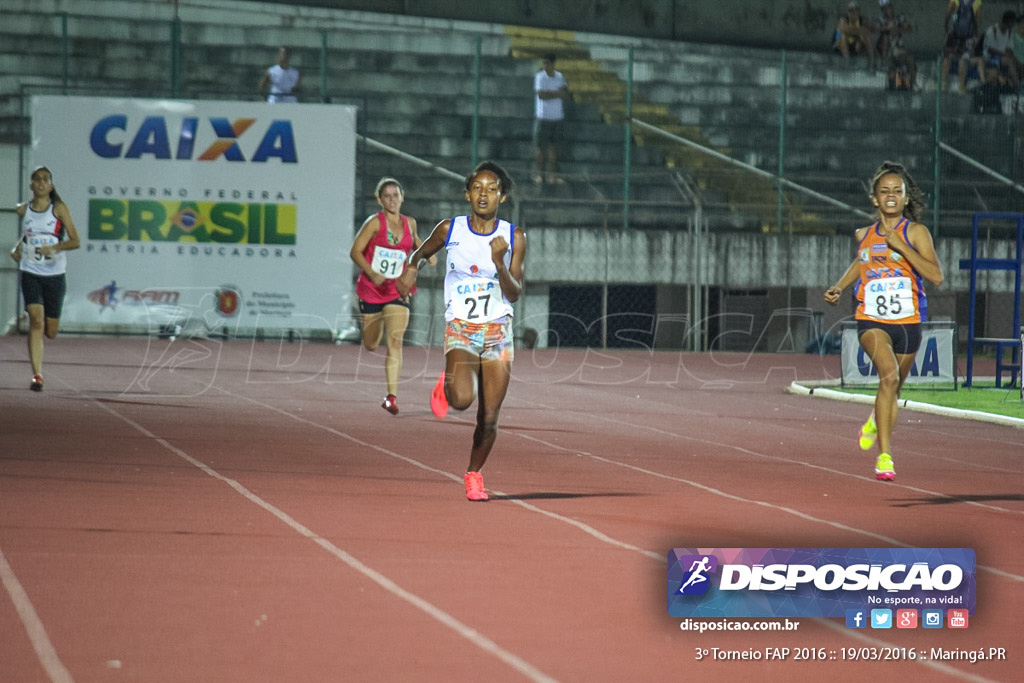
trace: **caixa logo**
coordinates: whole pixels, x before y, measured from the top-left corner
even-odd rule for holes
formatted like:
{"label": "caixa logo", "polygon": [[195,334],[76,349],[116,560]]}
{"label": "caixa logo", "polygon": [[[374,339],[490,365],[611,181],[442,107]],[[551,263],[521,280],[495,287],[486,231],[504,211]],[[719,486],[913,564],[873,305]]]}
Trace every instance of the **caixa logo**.
{"label": "caixa logo", "polygon": [[[291,120],[274,120],[263,130],[258,142],[249,148],[254,149],[248,159],[239,141],[258,121],[253,118],[239,118],[232,121],[225,117],[210,117],[204,121],[197,117],[184,117],[180,121],[170,122],[163,116],[147,116],[137,126],[124,114],[112,114],[97,121],[90,132],[90,147],[98,157],[110,159],[138,159],[148,155],[161,160],[186,160],[213,161],[223,157],[226,161],[262,163],[274,158],[283,163],[297,163],[297,153]],[[196,156],[196,140],[209,132],[217,138]],[[255,142],[259,130],[258,126],[249,137]]]}

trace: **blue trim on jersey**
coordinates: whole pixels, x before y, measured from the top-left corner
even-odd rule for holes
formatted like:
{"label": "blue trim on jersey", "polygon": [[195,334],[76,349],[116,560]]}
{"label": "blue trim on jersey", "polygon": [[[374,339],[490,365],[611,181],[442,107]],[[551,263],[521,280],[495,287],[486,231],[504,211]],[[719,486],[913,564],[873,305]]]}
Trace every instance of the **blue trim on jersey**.
{"label": "blue trim on jersey", "polygon": [[[444,245],[447,249],[450,239],[455,222],[458,217],[453,217],[449,219],[449,227],[445,239]],[[468,215],[467,218],[468,221]]]}

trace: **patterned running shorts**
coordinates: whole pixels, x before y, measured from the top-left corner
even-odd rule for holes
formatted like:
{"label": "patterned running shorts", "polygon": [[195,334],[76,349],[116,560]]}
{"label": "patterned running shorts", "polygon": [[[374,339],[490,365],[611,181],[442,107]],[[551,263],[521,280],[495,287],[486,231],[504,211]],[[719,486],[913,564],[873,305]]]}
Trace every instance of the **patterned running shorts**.
{"label": "patterned running shorts", "polygon": [[511,315],[498,320],[484,323],[472,323],[457,319],[447,322],[444,340],[445,354],[454,349],[461,349],[479,356],[483,359],[511,362],[514,356],[514,341]]}

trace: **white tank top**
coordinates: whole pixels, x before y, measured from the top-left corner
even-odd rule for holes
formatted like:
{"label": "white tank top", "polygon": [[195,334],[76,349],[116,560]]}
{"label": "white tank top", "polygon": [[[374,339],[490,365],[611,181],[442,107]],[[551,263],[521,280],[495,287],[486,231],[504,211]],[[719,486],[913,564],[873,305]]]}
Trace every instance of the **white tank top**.
{"label": "white tank top", "polygon": [[452,217],[446,241],[447,261],[444,288],[446,322],[456,319],[472,323],[481,323],[494,321],[513,314],[513,306],[503,295],[491,255],[490,241],[499,235],[503,235],[509,246],[503,259],[507,268],[510,264],[513,251],[515,226],[506,221],[499,219],[493,232],[487,235],[477,234],[470,229],[468,216]]}
{"label": "white tank top", "polygon": [[23,240],[20,270],[44,276],[60,275],[66,273],[66,253],[62,251],[55,252],[50,256],[44,257],[37,250],[41,247],[58,244],[64,236],[64,227],[60,220],[53,214],[53,203],[47,209],[41,212],[32,211],[30,204],[26,206],[25,214],[21,221]]}

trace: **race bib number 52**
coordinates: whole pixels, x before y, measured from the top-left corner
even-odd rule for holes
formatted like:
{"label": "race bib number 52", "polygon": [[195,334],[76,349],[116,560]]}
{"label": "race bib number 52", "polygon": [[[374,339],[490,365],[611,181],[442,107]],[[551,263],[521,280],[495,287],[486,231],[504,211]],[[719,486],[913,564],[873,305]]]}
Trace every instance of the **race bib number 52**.
{"label": "race bib number 52", "polygon": [[26,256],[29,260],[42,261],[52,259],[52,257],[41,254],[38,250],[43,247],[57,245],[58,239],[52,235],[37,235],[28,237],[27,246],[27,251]]}

